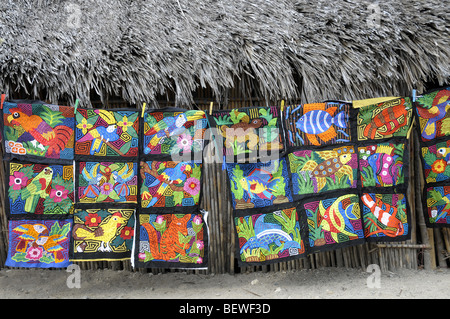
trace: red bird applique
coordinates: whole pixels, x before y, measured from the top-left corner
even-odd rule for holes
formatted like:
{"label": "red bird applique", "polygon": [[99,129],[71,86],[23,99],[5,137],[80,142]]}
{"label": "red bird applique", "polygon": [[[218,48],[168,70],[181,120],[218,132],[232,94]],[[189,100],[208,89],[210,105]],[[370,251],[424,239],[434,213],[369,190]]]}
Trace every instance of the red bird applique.
{"label": "red bird applique", "polygon": [[16,142],[29,142],[37,141],[41,146],[39,147],[43,150],[43,146],[48,146],[47,155],[51,155],[54,154],[59,155],[60,151],[65,148],[72,135],[73,130],[65,126],[57,126],[53,128],[40,117],[37,115],[33,115],[29,116],[21,111],[19,108],[10,108],[11,115],[7,116],[7,120],[10,124],[22,127],[25,131]]}

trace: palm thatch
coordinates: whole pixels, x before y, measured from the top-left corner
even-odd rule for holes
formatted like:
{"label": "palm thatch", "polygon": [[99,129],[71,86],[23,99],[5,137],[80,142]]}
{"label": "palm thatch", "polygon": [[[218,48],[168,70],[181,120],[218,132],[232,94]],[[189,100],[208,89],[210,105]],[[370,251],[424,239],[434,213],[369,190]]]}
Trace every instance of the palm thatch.
{"label": "palm thatch", "polygon": [[450,75],[449,8],[447,1],[385,1],[374,4],[370,1],[255,0],[239,1],[217,0],[74,0],[68,1],[46,0],[3,0],[0,10],[0,90],[8,94],[22,89],[33,98],[44,92],[44,98],[54,103],[63,100],[73,103],[77,97],[84,104],[89,104],[93,93],[104,99],[108,96],[118,96],[132,104],[145,102],[157,105],[157,97],[174,91],[177,103],[189,105],[196,90],[210,86],[218,100],[230,88],[241,87],[243,91],[251,91],[268,100],[297,99],[308,102],[326,99],[355,99],[394,94],[408,94],[413,87],[420,91],[429,80],[441,84],[448,81]]}

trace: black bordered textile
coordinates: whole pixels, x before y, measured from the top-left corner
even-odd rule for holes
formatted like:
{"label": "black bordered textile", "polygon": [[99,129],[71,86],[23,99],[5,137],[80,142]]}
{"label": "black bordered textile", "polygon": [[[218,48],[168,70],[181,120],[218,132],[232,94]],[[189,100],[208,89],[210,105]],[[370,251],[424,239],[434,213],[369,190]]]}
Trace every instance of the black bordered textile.
{"label": "black bordered textile", "polygon": [[434,89],[426,92],[417,97],[415,103],[415,107],[420,146],[419,152],[422,163],[423,175],[425,183],[422,197],[424,216],[427,227],[450,227],[450,221],[450,147],[450,116],[448,111],[450,108],[450,87],[448,86]]}
{"label": "black bordered textile", "polygon": [[71,256],[71,261],[105,261],[126,260],[130,259],[133,245],[135,222],[135,208],[131,208],[109,207],[110,208],[86,208],[84,209],[76,208],[74,214],[74,219],[71,244],[70,248]]}
{"label": "black bordered textile", "polygon": [[256,209],[293,201],[288,170],[288,164],[285,158],[281,158],[266,162],[244,163],[226,163],[226,168],[228,176],[228,184],[230,188],[230,192],[232,201],[232,206],[235,211],[250,209]]}
{"label": "black bordered textile", "polygon": [[162,109],[156,109],[145,112],[142,120],[141,133],[141,148],[140,159],[154,159],[177,161],[202,161],[203,151],[207,143],[204,138],[206,130],[208,129],[208,120],[204,111],[198,110],[190,110],[178,108],[166,108]]}
{"label": "black bordered textile", "polygon": [[208,264],[209,232],[207,222],[207,217],[208,213],[202,210],[190,213],[171,213],[167,210],[163,213],[154,212],[148,213],[140,213],[137,219],[133,261],[134,267],[141,268],[194,268],[198,269],[206,268]]}
{"label": "black bordered textile", "polygon": [[139,199],[139,208],[142,213],[162,212],[167,211],[184,213],[197,211],[202,198],[203,168],[203,163],[196,161],[178,162],[167,160],[150,160],[141,160],[140,164],[139,183],[140,198]]}
{"label": "black bordered textile", "polygon": [[75,198],[77,207],[99,207],[98,205],[106,206],[113,204],[128,204],[128,206],[137,204],[138,198],[138,162],[126,161],[128,162],[118,161],[77,161],[75,165]]}
{"label": "black bordered textile", "polygon": [[131,160],[137,160],[139,151],[139,131],[140,121],[139,112],[135,109],[92,109],[78,108],[76,112],[75,121],[75,159],[83,161],[94,160],[122,160],[126,159]]}
{"label": "black bordered textile", "polygon": [[283,128],[281,117],[280,108],[274,107],[249,107],[227,110],[214,111],[209,116],[209,120],[214,137],[216,145],[225,162],[229,163],[244,162],[267,161],[273,158],[277,158],[285,152]]}
{"label": "black bordered textile", "polygon": [[255,266],[287,261],[304,257],[306,256],[308,242],[307,239],[307,229],[305,215],[299,213],[295,203],[283,203],[273,207],[267,207],[256,210],[236,211],[233,218],[236,240],[236,254],[239,266]]}
{"label": "black bordered textile", "polygon": [[359,194],[358,190],[350,190],[336,190],[332,194],[311,196],[300,201],[297,207],[298,213],[307,218],[307,249],[308,253],[320,251],[325,251],[364,243],[365,241],[363,226],[361,216],[361,211],[359,201]]}
{"label": "black bordered textile", "polygon": [[208,126],[208,120],[204,111],[175,108],[167,108],[145,111],[141,123],[140,135],[141,139],[138,181],[139,192],[138,203],[138,212],[132,260],[133,267],[142,268],[191,268],[202,269],[207,267],[208,263],[209,234],[206,222],[208,213],[199,208],[202,197],[203,169],[203,151],[207,143],[205,136]]}
{"label": "black bordered textile", "polygon": [[290,105],[286,106],[283,112],[283,123],[287,149],[290,151],[302,149],[304,147],[311,148],[329,145],[333,145],[337,146],[340,144],[355,141],[356,137],[356,116],[357,112],[353,109],[351,103],[343,101],[327,101],[322,103],[314,103],[299,105]]}
{"label": "black bordered textile", "polygon": [[54,164],[34,163],[15,160],[7,162],[7,173],[5,177],[7,203],[5,206],[8,219],[63,219],[72,215],[74,204],[74,190],[73,165]]}
{"label": "black bordered textile", "polygon": [[70,265],[69,255],[72,224],[72,218],[68,219],[60,219],[56,220],[48,219],[31,219],[9,220],[8,225],[8,233],[9,243],[7,257],[5,265],[9,267],[42,268],[64,268]]}
{"label": "black bordered textile", "polygon": [[411,237],[410,210],[406,191],[409,178],[409,138],[411,130],[413,115],[413,106],[410,97],[398,97],[383,102],[364,106],[357,108],[357,143],[361,185],[359,193],[364,233],[366,241],[371,242],[381,241],[386,242],[407,240]]}
{"label": "black bordered textile", "polygon": [[16,159],[26,160],[37,162],[67,164],[71,164],[74,157],[74,108],[67,106],[61,106],[49,104],[41,101],[29,100],[12,100],[3,102],[2,117],[3,129],[3,140],[5,147],[5,160]]}

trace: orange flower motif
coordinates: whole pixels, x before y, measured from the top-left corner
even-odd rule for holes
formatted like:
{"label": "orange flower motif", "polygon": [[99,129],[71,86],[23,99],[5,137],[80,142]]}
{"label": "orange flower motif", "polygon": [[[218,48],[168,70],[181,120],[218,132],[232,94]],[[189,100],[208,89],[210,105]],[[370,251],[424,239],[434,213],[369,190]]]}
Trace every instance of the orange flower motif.
{"label": "orange flower motif", "polygon": [[445,171],[446,167],[447,164],[445,160],[441,159],[440,160],[436,160],[432,165],[431,168],[433,172],[437,174],[441,173]]}

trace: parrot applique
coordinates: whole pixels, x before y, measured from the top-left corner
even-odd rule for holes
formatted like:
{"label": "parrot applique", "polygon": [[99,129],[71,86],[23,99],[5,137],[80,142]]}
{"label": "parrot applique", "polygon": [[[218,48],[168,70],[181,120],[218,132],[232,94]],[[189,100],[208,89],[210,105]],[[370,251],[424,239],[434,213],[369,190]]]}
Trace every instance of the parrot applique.
{"label": "parrot applique", "polygon": [[64,257],[62,253],[63,247],[59,243],[68,238],[60,234],[49,235],[49,230],[45,225],[41,224],[23,224],[25,225],[20,225],[13,229],[14,232],[22,234],[18,236],[20,240],[15,249],[20,252],[25,252],[30,242],[32,247],[36,247],[40,246],[47,252],[54,254],[55,263],[58,263],[64,261]]}
{"label": "parrot applique", "polygon": [[20,240],[16,247],[16,251],[21,252],[25,252],[27,248],[29,242],[33,242],[34,241],[38,238],[41,233],[48,233],[48,230],[46,226],[42,224],[24,224],[18,226],[13,229],[14,232],[22,234],[17,238],[20,239]]}
{"label": "parrot applique", "polygon": [[437,158],[443,159],[448,163],[446,164],[450,164],[450,148],[448,147],[442,147],[438,149],[436,153]]}
{"label": "parrot applique", "polygon": [[164,141],[164,139],[169,138],[173,136],[177,136],[183,133],[187,128],[184,126],[187,121],[193,121],[204,118],[204,112],[200,111],[189,111],[170,117],[165,117],[157,123],[145,134],[149,136],[153,136],[150,141],[147,145],[144,150],[145,153],[149,153],[156,146]]}
{"label": "parrot applique", "polygon": [[113,171],[112,174],[115,181],[115,184],[114,189],[118,195],[124,197],[129,195],[130,191],[129,187],[126,183],[131,180],[135,176],[135,172],[133,168],[133,164],[131,163],[126,163],[123,168],[118,171]]}
{"label": "parrot applique", "polygon": [[46,146],[48,146],[46,154],[48,156],[54,154],[58,155],[66,146],[70,139],[73,133],[72,129],[66,126],[55,126],[54,128],[47,123],[38,115],[31,115],[29,116],[23,112],[20,108],[10,108],[11,115],[7,116],[7,122],[14,126],[20,126],[25,132],[18,138],[17,142],[31,142],[36,147],[44,151]]}
{"label": "parrot applique", "polygon": [[91,145],[90,154],[93,155],[96,153],[100,152],[102,146],[106,141],[106,143],[118,140],[120,136],[117,132],[117,123],[112,112],[104,110],[94,110],[104,121],[108,126],[100,126],[93,128],[89,131],[81,138],[76,142],[81,142],[92,141]]}
{"label": "parrot applique", "polygon": [[92,229],[83,224],[76,223],[73,228],[73,239],[83,241],[79,244],[77,244],[76,250],[82,253],[87,245],[86,240],[100,242],[98,249],[98,251],[105,252],[111,252],[112,250],[110,244],[114,238],[115,238],[119,228],[126,224],[125,218],[118,211],[109,218],[101,222],[97,228]]}
{"label": "parrot applique", "polygon": [[86,197],[90,198],[94,198],[98,197],[100,192],[98,187],[97,186],[102,178],[102,174],[100,174],[99,169],[100,163],[96,163],[98,164],[93,165],[89,171],[88,171],[85,166],[82,170],[82,175],[87,182],[88,180],[88,184],[80,198],[84,198]]}
{"label": "parrot applique", "polygon": [[187,177],[185,173],[183,172],[187,171],[191,171],[192,169],[191,165],[181,162],[174,167],[172,168],[166,168],[161,174],[163,181],[172,184],[172,183],[176,184],[180,184],[184,182],[185,181]]}
{"label": "parrot applique", "polygon": [[22,191],[21,197],[25,202],[24,210],[27,212],[33,213],[36,208],[40,198],[45,198],[49,196],[46,190],[52,180],[53,175],[53,171],[51,167],[46,167],[35,177],[31,181]]}
{"label": "parrot applique", "polygon": [[107,142],[115,141],[119,139],[119,135],[117,133],[117,125],[114,124],[107,127],[103,127],[101,126],[94,129],[90,131],[84,136],[80,140],[79,138],[78,142],[92,141],[90,152],[91,155],[100,152],[102,146],[104,142],[109,143]]}

